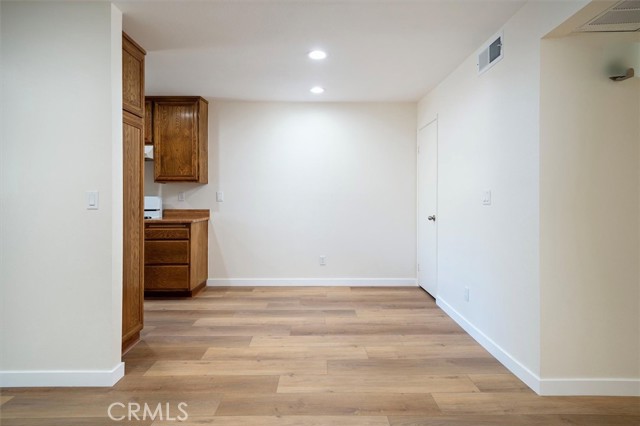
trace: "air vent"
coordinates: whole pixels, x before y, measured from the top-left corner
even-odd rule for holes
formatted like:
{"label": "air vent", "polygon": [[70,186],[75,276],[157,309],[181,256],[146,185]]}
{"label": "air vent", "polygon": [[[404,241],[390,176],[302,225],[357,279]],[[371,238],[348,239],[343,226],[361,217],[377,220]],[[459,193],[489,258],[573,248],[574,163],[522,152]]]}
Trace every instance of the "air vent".
{"label": "air vent", "polygon": [[626,0],[616,4],[611,8],[600,14],[578,29],[578,31],[587,32],[634,32],[640,30],[640,0]]}
{"label": "air vent", "polygon": [[627,0],[619,3],[613,7],[612,6],[612,10],[631,10],[640,9],[640,0]]}
{"label": "air vent", "polygon": [[477,64],[478,68],[478,73],[481,74],[485,72],[503,58],[503,35],[502,32],[491,38],[489,42],[485,44],[478,55],[478,60]]}

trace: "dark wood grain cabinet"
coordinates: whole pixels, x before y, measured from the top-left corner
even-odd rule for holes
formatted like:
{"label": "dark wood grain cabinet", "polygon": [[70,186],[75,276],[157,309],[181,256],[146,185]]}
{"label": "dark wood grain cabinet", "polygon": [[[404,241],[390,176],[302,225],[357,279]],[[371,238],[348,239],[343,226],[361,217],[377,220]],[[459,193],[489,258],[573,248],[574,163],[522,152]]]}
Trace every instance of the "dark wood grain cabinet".
{"label": "dark wood grain cabinet", "polygon": [[145,102],[145,145],[153,145],[153,102],[147,99]]}
{"label": "dark wood grain cabinet", "polygon": [[159,182],[195,182],[203,184],[208,183],[208,103],[203,97],[177,97],[160,96],[160,97],[146,97],[146,109],[151,113],[145,125],[152,129],[152,139],[146,139],[146,143],[154,145],[154,181]]}
{"label": "dark wood grain cabinet", "polygon": [[145,57],[146,53],[136,42],[127,35],[123,33],[122,48],[123,86],[123,110],[127,111],[139,117],[144,117],[144,105],[145,101],[144,90]]}
{"label": "dark wood grain cabinet", "polygon": [[144,270],[144,224],[143,220],[144,212],[143,202],[144,190],[144,65],[145,51],[124,33],[122,45],[123,53],[123,210],[123,276],[122,307],[122,351],[125,352],[139,341],[141,331],[143,327]]}
{"label": "dark wood grain cabinet", "polygon": [[[208,274],[208,211],[183,211],[177,210],[172,219],[170,210],[168,212],[170,219],[148,220],[145,224],[145,296],[191,296],[206,285]],[[184,215],[189,212],[199,214],[201,218],[195,219]]]}

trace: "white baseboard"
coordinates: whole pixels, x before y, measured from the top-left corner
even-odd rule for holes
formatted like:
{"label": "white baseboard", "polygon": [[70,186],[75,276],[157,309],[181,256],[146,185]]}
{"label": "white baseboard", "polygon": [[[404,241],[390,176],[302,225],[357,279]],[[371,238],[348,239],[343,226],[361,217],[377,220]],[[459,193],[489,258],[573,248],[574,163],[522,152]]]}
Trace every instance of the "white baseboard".
{"label": "white baseboard", "polygon": [[543,379],[526,367],[472,324],[443,299],[437,298],[437,304],[470,335],[508,369],[539,395],[550,396],[584,396],[588,395],[599,396],[640,396],[640,379],[565,378]]}
{"label": "white baseboard", "polygon": [[413,287],[417,286],[417,282],[415,278],[281,278],[209,278],[207,281],[207,286],[307,286],[355,286],[390,287],[404,287],[409,286]]}
{"label": "white baseboard", "polygon": [[573,378],[564,378],[560,379],[541,379],[540,391],[540,395],[568,396],[572,395],[593,396],[640,396],[640,380],[636,379],[620,379],[612,378],[608,379],[594,378],[577,379]]}
{"label": "white baseboard", "polygon": [[533,390],[540,395],[540,378],[534,373],[498,345],[481,331],[473,325],[450,305],[441,298],[436,298],[436,304],[455,321],[472,337],[508,369]]}
{"label": "white baseboard", "polygon": [[123,377],[125,372],[124,363],[122,361],[111,370],[71,370],[27,371],[0,371],[0,387],[106,387],[110,387],[114,385]]}

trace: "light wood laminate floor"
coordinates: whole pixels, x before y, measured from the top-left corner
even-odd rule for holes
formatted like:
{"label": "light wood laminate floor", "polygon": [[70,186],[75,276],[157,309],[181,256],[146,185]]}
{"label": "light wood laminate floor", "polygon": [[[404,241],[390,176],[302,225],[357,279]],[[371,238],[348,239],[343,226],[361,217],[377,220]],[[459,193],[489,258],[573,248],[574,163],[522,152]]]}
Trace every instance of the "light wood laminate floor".
{"label": "light wood laminate floor", "polygon": [[[145,324],[142,341],[125,356],[126,376],[112,388],[78,388],[2,389],[0,400],[1,425],[45,425],[84,426],[125,424],[148,425],[172,424],[230,426],[399,426],[436,425],[469,426],[640,425],[640,398],[620,397],[539,397],[500,364],[437,307],[432,298],[418,288],[262,287],[254,288],[208,288],[193,299],[145,301]],[[169,416],[178,417],[178,403],[186,402],[187,422],[138,420],[114,422],[107,417],[107,408],[114,402],[146,404],[155,410],[158,404],[169,404]],[[113,410],[114,415],[126,414],[126,410]]]}

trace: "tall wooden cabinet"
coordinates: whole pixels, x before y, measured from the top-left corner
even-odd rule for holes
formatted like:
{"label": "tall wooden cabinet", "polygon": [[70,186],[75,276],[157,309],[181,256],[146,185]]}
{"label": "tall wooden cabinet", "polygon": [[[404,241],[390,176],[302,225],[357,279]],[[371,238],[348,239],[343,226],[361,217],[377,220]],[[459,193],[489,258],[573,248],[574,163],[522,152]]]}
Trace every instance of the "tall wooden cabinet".
{"label": "tall wooden cabinet", "polygon": [[144,59],[146,52],[129,37],[123,33],[122,49],[123,77],[123,283],[122,320],[122,349],[123,353],[138,342],[143,325],[144,271],[144,176],[144,101]]}
{"label": "tall wooden cabinet", "polygon": [[152,129],[153,135],[147,137],[146,144],[154,144],[154,181],[159,182],[195,182],[203,184],[208,183],[208,101],[201,97],[173,96],[146,97],[146,110],[150,113],[146,120],[145,128]]}

